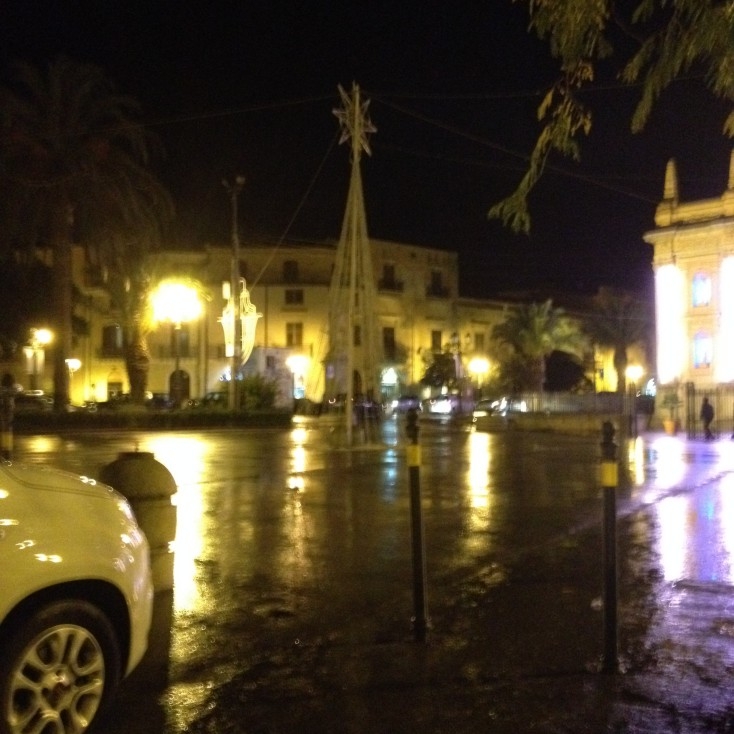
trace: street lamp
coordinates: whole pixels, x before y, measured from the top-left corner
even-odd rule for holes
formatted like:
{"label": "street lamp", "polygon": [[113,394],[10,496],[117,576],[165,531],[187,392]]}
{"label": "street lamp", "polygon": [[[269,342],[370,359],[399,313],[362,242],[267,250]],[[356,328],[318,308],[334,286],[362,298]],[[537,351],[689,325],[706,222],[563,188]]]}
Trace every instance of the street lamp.
{"label": "street lamp", "polygon": [[469,372],[473,375],[477,383],[477,389],[480,395],[482,389],[483,383],[486,378],[489,371],[489,361],[484,357],[475,356],[470,361],[468,365]]}
{"label": "street lamp", "polygon": [[200,317],[202,309],[197,289],[189,284],[172,280],[161,282],[151,296],[151,302],[154,321],[159,322],[167,321],[172,324],[174,331],[174,337],[173,344],[174,348],[175,366],[170,385],[171,391],[171,398],[178,407],[184,396],[183,376],[180,366],[180,335],[182,323],[187,323]]}
{"label": "street lamp", "polygon": [[639,365],[633,364],[626,367],[625,376],[629,383],[628,389],[630,409],[630,434],[632,438],[636,438],[638,433],[637,418],[637,385],[643,373],[643,368]]}
{"label": "street lamp", "polygon": [[239,267],[240,263],[240,248],[238,228],[238,197],[245,183],[245,176],[237,175],[231,184],[226,178],[221,181],[230,196],[232,217],[231,222],[232,253],[231,260],[230,281],[223,286],[223,296],[226,302],[220,321],[223,325],[225,344],[225,355],[230,358],[230,377],[228,399],[230,411],[237,408],[237,378],[241,365],[245,363],[251,354],[254,343],[257,321],[261,316],[251,302],[249,293],[244,279],[240,277]]}
{"label": "street lamp", "polygon": [[39,376],[44,372],[45,354],[45,348],[53,339],[53,335],[51,331],[45,328],[31,328],[30,333],[29,344],[24,347],[24,353],[26,357],[27,367],[27,371],[30,377],[30,389],[35,391],[39,389]]}

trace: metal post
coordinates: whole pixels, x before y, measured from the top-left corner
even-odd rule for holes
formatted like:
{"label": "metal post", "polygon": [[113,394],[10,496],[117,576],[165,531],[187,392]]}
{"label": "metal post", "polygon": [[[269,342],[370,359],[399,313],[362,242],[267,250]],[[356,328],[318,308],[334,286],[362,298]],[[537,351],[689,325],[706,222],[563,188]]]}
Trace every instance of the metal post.
{"label": "metal post", "polygon": [[632,408],[633,412],[632,419],[632,438],[637,439],[639,435],[638,420],[638,414],[637,395],[636,390],[633,394],[632,403]]}
{"label": "metal post", "polygon": [[182,400],[182,383],[180,371],[180,346],[181,322],[174,322],[173,327],[174,369],[172,381],[172,393],[171,398],[174,403],[176,408],[180,407]]}
{"label": "metal post", "polygon": [[229,408],[234,411],[237,407],[237,376],[239,372],[241,343],[240,326],[240,286],[239,259],[238,208],[238,196],[245,182],[244,176],[238,174],[231,185],[225,178],[222,182],[230,195],[232,219],[231,224],[232,250],[230,280],[230,296],[232,300],[233,312],[233,353],[231,358],[229,396]]}
{"label": "metal post", "polygon": [[424,643],[428,626],[425,595],[426,585],[426,568],[420,488],[420,473],[421,453],[418,438],[418,418],[416,409],[412,408],[407,412],[407,432],[410,442],[407,448],[410,484],[412,551],[413,575],[414,607],[413,628],[415,641]]}
{"label": "metal post", "polygon": [[603,489],[604,504],[603,517],[603,558],[604,580],[603,612],[604,618],[604,639],[603,672],[608,673],[618,672],[617,597],[617,565],[616,494],[618,483],[617,445],[614,441],[615,430],[612,422],[606,421],[602,426],[601,459],[601,482]]}
{"label": "metal post", "polygon": [[39,368],[38,351],[39,347],[34,344],[32,347],[32,368],[30,384],[30,389],[35,392],[39,386]]}

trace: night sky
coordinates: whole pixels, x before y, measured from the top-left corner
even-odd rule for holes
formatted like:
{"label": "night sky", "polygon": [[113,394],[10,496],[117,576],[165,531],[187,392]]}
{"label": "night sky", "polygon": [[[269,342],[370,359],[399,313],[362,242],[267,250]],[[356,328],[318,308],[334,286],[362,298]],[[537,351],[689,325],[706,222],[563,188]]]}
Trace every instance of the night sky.
{"label": "night sky", "polygon": [[641,236],[652,227],[655,207],[662,195],[665,162],[677,158],[682,199],[720,195],[726,186],[731,144],[721,133],[726,109],[694,81],[681,82],[664,97],[643,135],[631,136],[628,123],[635,97],[610,76],[584,97],[597,115],[592,133],[584,142],[581,164],[555,157],[531,200],[533,227],[530,236],[513,234],[486,216],[488,208],[515,188],[537,134],[536,108],[556,70],[544,44],[528,34],[525,7],[506,0],[449,3],[385,0],[357,4],[347,0],[166,2],[153,0],[1,0],[0,5],[0,58],[3,68],[11,58],[41,63],[60,54],[102,66],[118,88],[140,100],[146,123],[160,136],[167,154],[155,167],[177,201],[179,238],[189,244],[228,239],[229,203],[221,178],[242,172],[248,180],[240,198],[243,249],[250,238],[291,241],[337,239],[341,226],[349,176],[349,147],[337,145],[339,129],[332,110],[339,105],[338,85],[359,84],[378,132],[371,137],[372,157],[362,159],[369,233],[376,237],[459,252],[462,296],[490,297],[512,289],[542,286],[591,293],[601,284],[646,289],[650,282],[652,252]]}

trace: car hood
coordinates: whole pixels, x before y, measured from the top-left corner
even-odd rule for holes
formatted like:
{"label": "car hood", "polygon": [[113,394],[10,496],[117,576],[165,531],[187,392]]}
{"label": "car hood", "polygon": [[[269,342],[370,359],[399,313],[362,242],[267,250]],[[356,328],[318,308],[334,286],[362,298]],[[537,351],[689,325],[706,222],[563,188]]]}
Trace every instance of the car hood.
{"label": "car hood", "polygon": [[46,490],[86,495],[94,495],[98,496],[101,494],[118,495],[114,489],[88,476],[80,475],[50,467],[25,464],[19,464],[15,462],[1,461],[0,466],[0,482],[4,475],[21,484]]}

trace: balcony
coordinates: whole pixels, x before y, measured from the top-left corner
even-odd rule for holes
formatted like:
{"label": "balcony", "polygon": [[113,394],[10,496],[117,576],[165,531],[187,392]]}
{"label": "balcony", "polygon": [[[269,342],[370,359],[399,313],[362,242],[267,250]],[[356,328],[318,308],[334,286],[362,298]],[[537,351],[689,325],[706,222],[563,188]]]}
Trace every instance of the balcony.
{"label": "balcony", "polygon": [[378,290],[388,292],[403,292],[404,288],[404,285],[402,281],[399,281],[392,278],[382,278],[378,280]]}
{"label": "balcony", "polygon": [[426,287],[426,298],[440,298],[445,299],[450,297],[450,289],[444,286],[434,285],[430,285]]}

